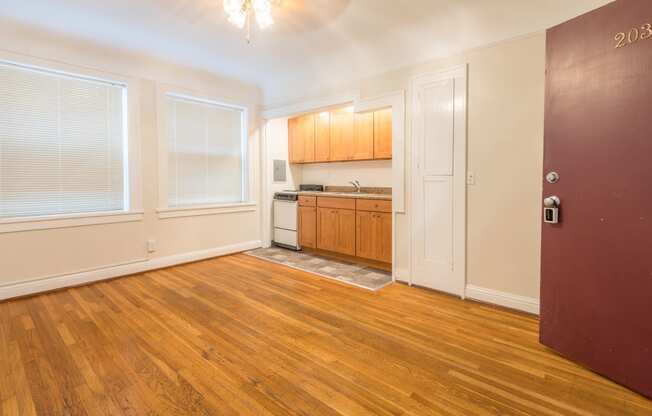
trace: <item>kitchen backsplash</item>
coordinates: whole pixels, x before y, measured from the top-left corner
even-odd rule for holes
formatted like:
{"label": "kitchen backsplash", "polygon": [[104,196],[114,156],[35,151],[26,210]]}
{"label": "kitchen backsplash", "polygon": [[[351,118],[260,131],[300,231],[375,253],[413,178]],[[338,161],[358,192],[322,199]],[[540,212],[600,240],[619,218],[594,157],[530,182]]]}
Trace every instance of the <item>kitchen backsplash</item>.
{"label": "kitchen backsplash", "polygon": [[367,187],[388,188],[392,186],[392,160],[383,160],[381,161],[365,161],[345,162],[327,163],[319,164],[301,165],[301,183],[307,183],[322,184],[328,186],[347,186],[349,181],[358,180],[363,187]]}

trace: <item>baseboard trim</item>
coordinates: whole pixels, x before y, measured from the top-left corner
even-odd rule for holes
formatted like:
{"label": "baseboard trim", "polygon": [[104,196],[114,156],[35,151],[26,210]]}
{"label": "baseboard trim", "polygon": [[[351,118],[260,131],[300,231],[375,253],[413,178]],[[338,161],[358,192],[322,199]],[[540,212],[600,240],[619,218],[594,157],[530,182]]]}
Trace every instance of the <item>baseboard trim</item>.
{"label": "baseboard trim", "polygon": [[409,283],[409,273],[407,269],[403,269],[397,268],[394,271],[394,276],[396,281],[402,282],[405,283]]}
{"label": "baseboard trim", "polygon": [[540,303],[538,299],[526,297],[509,293],[494,290],[471,285],[466,285],[466,298],[497,305],[522,311],[533,314],[539,315],[540,309]]}
{"label": "baseboard trim", "polygon": [[60,276],[12,284],[0,287],[0,300],[4,300],[81,285],[90,283],[149,271],[207,259],[249,250],[261,247],[262,241],[252,241],[219,247],[210,249],[146,260],[131,262],[125,264]]}

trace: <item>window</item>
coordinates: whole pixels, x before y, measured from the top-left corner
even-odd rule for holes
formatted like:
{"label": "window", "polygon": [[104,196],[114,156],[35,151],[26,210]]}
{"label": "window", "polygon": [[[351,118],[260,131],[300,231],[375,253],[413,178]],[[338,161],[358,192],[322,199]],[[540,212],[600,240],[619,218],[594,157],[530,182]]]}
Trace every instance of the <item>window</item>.
{"label": "window", "polygon": [[13,64],[0,62],[0,218],[13,218],[128,210],[127,164],[126,89],[124,85]]}
{"label": "window", "polygon": [[238,203],[245,201],[246,188],[245,183],[246,152],[245,113],[244,109],[227,106],[212,102],[171,94],[166,95],[167,114],[166,121],[168,144],[168,207]]}

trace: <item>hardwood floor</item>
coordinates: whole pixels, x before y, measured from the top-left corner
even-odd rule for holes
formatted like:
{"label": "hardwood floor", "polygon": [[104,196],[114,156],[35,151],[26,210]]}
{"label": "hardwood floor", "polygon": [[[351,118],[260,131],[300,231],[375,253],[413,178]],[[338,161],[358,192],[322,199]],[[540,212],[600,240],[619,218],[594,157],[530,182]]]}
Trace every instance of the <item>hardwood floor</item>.
{"label": "hardwood floor", "polygon": [[549,352],[537,342],[537,318],[397,285],[372,293],[243,255],[236,255],[28,298],[0,303],[0,415],[28,415],[396,415],[652,415],[652,402]]}

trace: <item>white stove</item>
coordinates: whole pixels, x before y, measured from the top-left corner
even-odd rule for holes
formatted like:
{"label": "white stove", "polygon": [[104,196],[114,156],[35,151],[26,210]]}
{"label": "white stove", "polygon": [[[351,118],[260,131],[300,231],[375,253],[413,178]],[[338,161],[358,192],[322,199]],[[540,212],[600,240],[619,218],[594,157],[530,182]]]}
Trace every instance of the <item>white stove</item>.
{"label": "white stove", "polygon": [[298,200],[300,191],[321,192],[325,191],[323,185],[300,184],[299,191],[291,190],[279,192],[274,195],[274,244],[283,247],[299,251],[301,248],[299,238],[299,228],[298,219],[299,207]]}
{"label": "white stove", "polygon": [[283,191],[275,194],[273,207],[274,213],[274,244],[283,247],[295,250],[301,250],[298,235],[298,193],[295,191]]}

